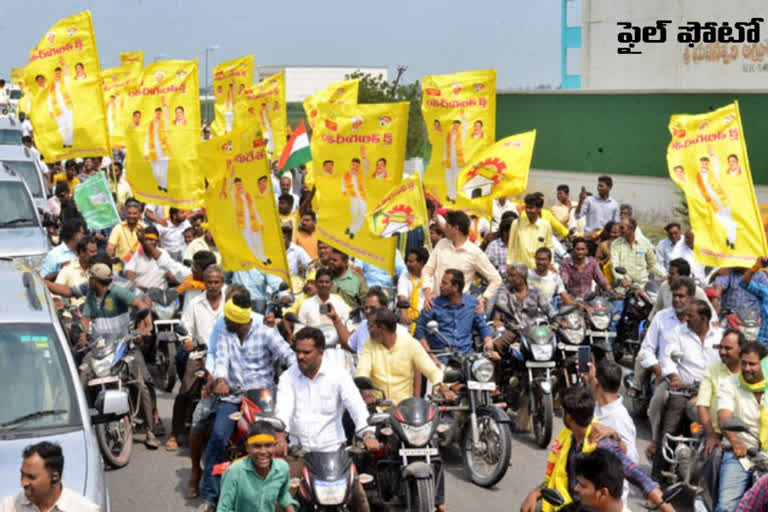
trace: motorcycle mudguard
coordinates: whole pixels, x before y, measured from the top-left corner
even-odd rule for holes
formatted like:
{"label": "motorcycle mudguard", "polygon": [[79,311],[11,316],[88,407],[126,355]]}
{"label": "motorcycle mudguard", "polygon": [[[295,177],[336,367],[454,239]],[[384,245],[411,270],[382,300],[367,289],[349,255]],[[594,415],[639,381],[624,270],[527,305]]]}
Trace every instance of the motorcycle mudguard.
{"label": "motorcycle mudguard", "polygon": [[511,423],[510,417],[499,407],[487,405],[479,405],[476,410],[478,416],[486,414],[492,418],[499,423]]}
{"label": "motorcycle mudguard", "polygon": [[403,476],[407,478],[424,479],[433,478],[434,474],[433,468],[431,465],[421,461],[417,461],[409,464],[403,470]]}
{"label": "motorcycle mudguard", "polygon": [[550,395],[552,394],[552,387],[551,383],[543,379],[538,379],[533,382],[534,385],[538,386],[542,393]]}

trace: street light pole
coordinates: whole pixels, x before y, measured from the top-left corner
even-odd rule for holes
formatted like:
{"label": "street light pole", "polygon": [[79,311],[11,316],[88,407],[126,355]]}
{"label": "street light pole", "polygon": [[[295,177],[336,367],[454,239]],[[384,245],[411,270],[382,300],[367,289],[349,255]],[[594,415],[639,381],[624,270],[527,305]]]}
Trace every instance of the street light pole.
{"label": "street light pole", "polygon": [[211,51],[215,51],[221,47],[217,43],[205,49],[205,64],[206,88],[205,86],[206,98],[209,93],[209,86],[208,63],[208,56]]}

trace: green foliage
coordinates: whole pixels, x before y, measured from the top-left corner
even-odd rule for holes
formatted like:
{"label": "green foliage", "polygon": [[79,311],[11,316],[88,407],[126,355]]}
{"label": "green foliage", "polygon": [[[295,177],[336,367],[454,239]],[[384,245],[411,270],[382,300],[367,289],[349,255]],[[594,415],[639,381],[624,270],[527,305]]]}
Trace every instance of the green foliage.
{"label": "green foliage", "polygon": [[409,84],[398,83],[397,86],[383,79],[382,75],[374,76],[368,73],[356,72],[344,77],[348,79],[360,78],[358,100],[359,104],[381,103],[406,101],[410,103],[406,152],[406,159],[414,157],[426,157],[429,146],[426,129],[421,110],[421,104],[422,96],[420,82],[416,81]]}
{"label": "green foliage", "polygon": [[679,204],[673,208],[674,213],[680,216],[681,219],[684,219],[683,222],[688,223],[689,213],[687,202],[684,192],[678,188],[675,192],[679,199]]}

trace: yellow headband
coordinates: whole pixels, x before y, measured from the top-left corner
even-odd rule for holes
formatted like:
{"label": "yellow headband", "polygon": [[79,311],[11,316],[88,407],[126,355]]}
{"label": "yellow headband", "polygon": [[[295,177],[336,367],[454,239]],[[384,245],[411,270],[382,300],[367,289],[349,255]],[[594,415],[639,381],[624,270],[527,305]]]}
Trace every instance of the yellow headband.
{"label": "yellow headband", "polygon": [[246,444],[272,443],[276,442],[275,436],[270,434],[256,434],[256,435],[249,437]]}
{"label": "yellow headband", "polygon": [[151,233],[147,233],[149,234],[144,234],[144,238],[154,240],[159,240],[158,236]]}
{"label": "yellow headband", "polygon": [[226,301],[224,308],[224,314],[226,318],[233,322],[240,324],[245,324],[249,322],[251,318],[251,309],[237,306],[230,297],[230,299]]}

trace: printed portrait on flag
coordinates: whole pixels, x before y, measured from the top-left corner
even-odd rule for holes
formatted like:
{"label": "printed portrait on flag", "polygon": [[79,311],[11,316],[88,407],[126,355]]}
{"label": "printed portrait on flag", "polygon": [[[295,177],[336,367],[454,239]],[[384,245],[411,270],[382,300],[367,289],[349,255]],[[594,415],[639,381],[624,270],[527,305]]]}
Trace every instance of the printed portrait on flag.
{"label": "printed portrait on flag", "polygon": [[474,158],[477,153],[495,142],[496,84],[496,70],[491,70],[463,72],[449,75],[427,75],[422,82],[422,111],[427,128],[428,137],[432,148],[430,161],[425,171],[424,180],[428,193],[450,208],[488,217],[491,212],[491,201],[487,199],[469,199],[458,193],[458,173]]}
{"label": "printed portrait on flag", "polygon": [[139,86],[129,92],[126,163],[127,178],[137,198],[153,204],[161,204],[182,208],[188,208],[199,204],[204,182],[199,170],[198,151],[200,140],[200,108],[197,65],[196,61],[158,61],[147,66],[142,73]]}
{"label": "printed portrait on flag", "polygon": [[238,128],[228,134],[205,141],[201,147],[201,159],[209,180],[209,185],[205,193],[205,205],[209,219],[209,226],[221,255],[225,270],[246,270],[254,267],[277,276],[290,283],[290,278],[278,213],[272,188],[266,151],[266,142],[258,126],[247,128]]}
{"label": "printed portrait on flag", "polygon": [[265,79],[257,84],[251,85],[245,89],[237,106],[237,119],[235,123],[235,127],[246,126],[253,126],[253,123],[259,123],[267,143],[267,151],[272,160],[276,160],[285,147],[287,135],[287,116],[285,94],[285,73],[281,72]]}
{"label": "printed portrait on flag", "polygon": [[684,191],[688,206],[691,226],[696,235],[694,254],[699,263],[712,266],[750,266],[758,256],[763,256],[767,253],[765,233],[762,227],[760,212],[756,199],[747,156],[746,143],[737,102],[713,111],[696,115],[674,115],[670,117],[669,130],[672,138],[667,151],[667,160],[671,179]]}
{"label": "printed portrait on flag", "polygon": [[319,193],[318,238],[353,257],[359,258],[390,272],[394,271],[394,240],[381,238],[371,232],[365,220],[368,209],[377,205],[388,191],[401,180],[405,151],[409,103],[399,103],[355,105],[335,105],[324,103],[318,106],[317,121],[311,143],[316,185]]}
{"label": "printed portrait on flag", "polygon": [[125,66],[119,66],[112,68],[102,70],[102,84],[107,121],[108,131],[112,148],[120,148],[125,147],[125,133],[127,126],[125,114],[127,99],[127,90],[133,84],[131,78],[131,70]]}
{"label": "printed portrait on flag", "polygon": [[49,162],[77,157],[109,155],[108,133],[101,85],[99,61],[90,12],[85,11],[61,20],[51,27],[30,54],[30,59],[25,68],[25,80],[29,87],[32,98],[31,120],[35,128],[36,146]]}
{"label": "printed portrait on flag", "polygon": [[215,119],[211,126],[212,134],[221,135],[231,132],[235,126],[236,110],[237,103],[244,97],[244,92],[253,82],[253,54],[221,63],[213,68],[213,88],[215,96]]}

